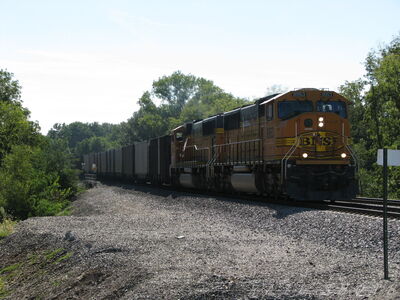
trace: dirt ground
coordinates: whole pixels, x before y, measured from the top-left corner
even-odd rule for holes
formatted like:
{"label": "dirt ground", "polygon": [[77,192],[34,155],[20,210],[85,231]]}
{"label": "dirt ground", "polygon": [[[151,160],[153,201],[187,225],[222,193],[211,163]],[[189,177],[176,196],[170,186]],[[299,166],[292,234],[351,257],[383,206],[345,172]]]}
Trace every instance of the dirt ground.
{"label": "dirt ground", "polygon": [[389,221],[390,243],[390,281],[383,280],[382,261],[381,221],[379,218],[269,204],[265,203],[180,193],[142,186],[118,186],[99,185],[82,194],[74,203],[72,216],[31,218],[19,224],[15,233],[0,241],[0,298],[11,299],[400,299],[399,275],[400,271],[400,222],[396,220]]}

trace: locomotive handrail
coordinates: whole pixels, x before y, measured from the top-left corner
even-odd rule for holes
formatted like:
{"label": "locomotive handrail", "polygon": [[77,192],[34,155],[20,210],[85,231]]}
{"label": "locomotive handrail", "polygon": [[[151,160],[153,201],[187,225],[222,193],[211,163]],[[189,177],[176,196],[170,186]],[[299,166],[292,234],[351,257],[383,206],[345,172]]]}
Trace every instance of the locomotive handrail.
{"label": "locomotive handrail", "polygon": [[251,142],[255,142],[263,140],[261,139],[252,139],[254,140],[249,140],[238,142],[229,143],[216,145],[212,146],[215,147],[226,146],[245,143]]}
{"label": "locomotive handrail", "polygon": [[[261,143],[262,139],[251,139],[253,140],[248,140],[237,142],[228,143],[216,145],[211,146],[215,149],[225,147],[230,147],[235,145],[239,146],[240,145],[245,145],[245,146],[249,144],[254,143],[254,147],[253,152],[254,150],[254,156],[256,156],[256,148],[255,146],[257,142],[257,147],[260,148],[260,141]],[[214,161],[218,158],[221,153],[218,153],[218,151],[215,151]],[[247,161],[246,158],[250,158],[252,156],[248,154],[247,155],[247,151],[244,151],[245,155],[245,161]],[[262,155],[261,149],[258,149],[258,156]],[[238,162],[239,160],[238,154],[235,161]],[[229,154],[229,158],[228,161],[231,157]],[[229,153],[230,155],[230,151],[229,149]],[[241,155],[241,159],[243,158]],[[251,151],[250,148],[249,151]],[[231,162],[233,161],[231,160],[230,160]]]}
{"label": "locomotive handrail", "polygon": [[287,162],[299,145],[300,141],[300,139],[297,135],[295,138],[295,142],[283,158],[281,162],[281,183],[282,185],[285,178],[286,178]]}
{"label": "locomotive handrail", "polygon": [[[191,145],[186,147],[184,152],[181,154],[183,154],[182,158],[186,157],[185,156],[186,151],[189,149],[194,149],[196,151],[210,151],[210,147],[208,147],[198,148],[197,145]],[[183,160],[184,163],[189,163],[191,162],[192,167],[193,166],[198,162],[196,158],[195,156],[193,161],[188,161]],[[207,155],[203,155],[200,152],[200,159],[201,159],[205,156],[207,156],[203,158],[209,162],[208,158],[209,156],[207,152]],[[202,160],[200,160],[201,163]],[[193,154],[195,155],[194,152]]]}
{"label": "locomotive handrail", "polygon": [[210,147],[197,148],[197,145],[193,145],[191,146],[187,146],[186,149],[189,148],[193,148],[197,151],[204,150],[210,150]]}

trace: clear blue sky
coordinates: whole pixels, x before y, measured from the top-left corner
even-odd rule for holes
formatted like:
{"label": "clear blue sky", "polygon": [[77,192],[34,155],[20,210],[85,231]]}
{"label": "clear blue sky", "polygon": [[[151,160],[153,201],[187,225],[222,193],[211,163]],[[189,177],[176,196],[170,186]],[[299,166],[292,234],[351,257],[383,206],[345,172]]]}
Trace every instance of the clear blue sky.
{"label": "clear blue sky", "polygon": [[290,88],[311,87],[335,89],[347,80],[354,80],[364,75],[363,61],[370,50],[390,41],[400,33],[400,1],[292,1],[288,0],[272,1],[207,1],[124,1],[120,0],[100,1],[89,0],[39,1],[0,0],[0,67],[14,73],[23,87],[23,103],[32,111],[32,120],[38,120],[44,134],[55,123],[69,123],[74,121],[118,123],[127,119],[137,108],[136,102],[143,92],[150,89],[153,80],[177,70],[212,80],[227,92],[251,99],[265,95],[269,86],[277,84]]}

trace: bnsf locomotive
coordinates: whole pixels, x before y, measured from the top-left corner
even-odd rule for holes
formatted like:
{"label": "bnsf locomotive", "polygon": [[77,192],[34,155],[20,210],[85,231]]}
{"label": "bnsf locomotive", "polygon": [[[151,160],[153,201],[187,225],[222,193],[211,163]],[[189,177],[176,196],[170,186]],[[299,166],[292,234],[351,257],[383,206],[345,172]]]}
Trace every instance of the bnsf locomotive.
{"label": "bnsf locomotive", "polygon": [[301,89],[265,97],[251,104],[201,120],[186,123],[172,130],[171,134],[106,152],[94,153],[84,156],[85,172],[95,172],[100,176],[104,176],[191,188],[229,192],[255,193],[274,198],[284,196],[297,200],[352,199],[357,193],[356,168],[356,158],[350,146],[350,126],[348,118],[348,101],[336,92],[314,89]]}

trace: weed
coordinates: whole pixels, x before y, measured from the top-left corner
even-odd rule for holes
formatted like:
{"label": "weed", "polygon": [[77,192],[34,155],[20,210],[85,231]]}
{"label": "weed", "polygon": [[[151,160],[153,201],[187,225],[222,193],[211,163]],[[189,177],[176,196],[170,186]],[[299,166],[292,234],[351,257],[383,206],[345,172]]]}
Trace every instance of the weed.
{"label": "weed", "polygon": [[27,258],[28,258],[28,261],[29,265],[33,265],[37,263],[38,262],[39,256],[36,254],[29,254]]}
{"label": "weed", "polygon": [[52,251],[45,255],[45,257],[47,260],[51,260],[59,254],[64,251],[66,251],[62,248],[57,248],[59,249],[56,249]]}
{"label": "weed", "polygon": [[7,295],[7,291],[5,287],[5,284],[1,276],[0,279],[0,299],[1,299]]}
{"label": "weed", "polygon": [[52,285],[57,287],[61,285],[61,281],[55,280],[56,281],[52,282]]}
{"label": "weed", "polygon": [[55,263],[58,263],[62,261],[66,260],[71,257],[74,253],[73,252],[69,252],[67,253],[63,256],[57,259]]}
{"label": "weed", "polygon": [[70,206],[68,206],[64,209],[55,215],[58,216],[69,216],[71,215],[73,210],[72,207],[73,206],[68,205]]}
{"label": "weed", "polygon": [[3,268],[3,269],[0,270],[0,274],[10,273],[18,269],[22,264],[23,263],[18,263],[11,265]]}
{"label": "weed", "polygon": [[0,222],[0,239],[1,239],[7,236],[13,232],[16,222],[11,220],[12,219],[5,218],[1,224]]}

